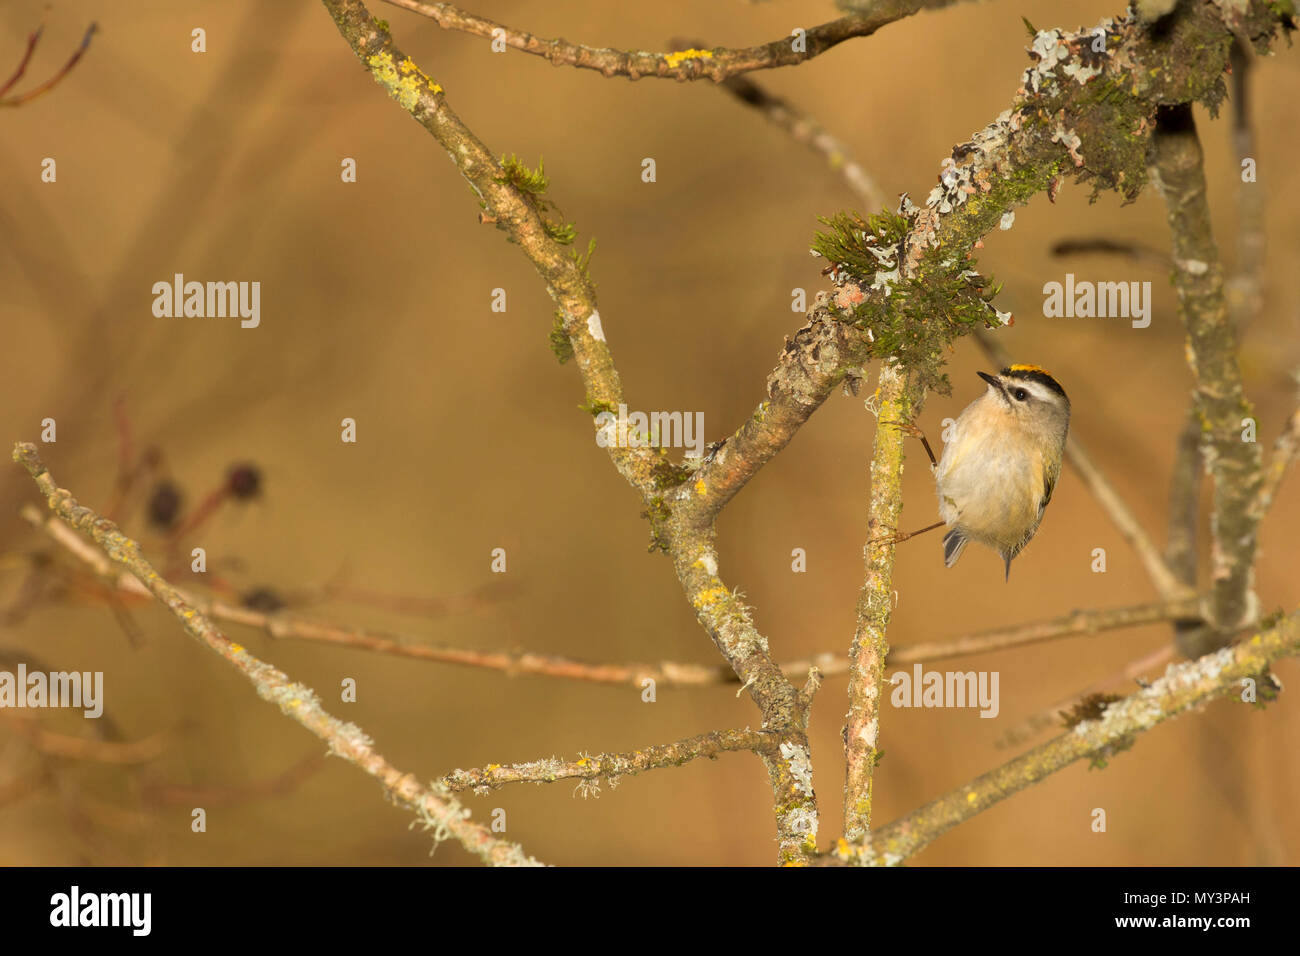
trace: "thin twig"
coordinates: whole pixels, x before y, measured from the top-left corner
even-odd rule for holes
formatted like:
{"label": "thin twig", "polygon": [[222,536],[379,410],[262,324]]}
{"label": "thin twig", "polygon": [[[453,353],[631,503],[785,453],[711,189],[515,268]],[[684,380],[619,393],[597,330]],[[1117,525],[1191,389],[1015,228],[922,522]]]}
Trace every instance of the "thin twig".
{"label": "thin twig", "polygon": [[1134,242],[1102,237],[1076,237],[1059,240],[1052,245],[1050,251],[1053,256],[1062,257],[1084,254],[1101,254],[1122,256],[1137,262],[1144,262],[1151,265],[1166,269],[1171,265],[1168,253]]}
{"label": "thin twig", "polygon": [[1094,634],[1104,630],[1132,627],[1195,615],[1199,609],[1201,597],[1195,595],[1185,598],[1109,609],[1077,610],[1058,618],[1010,628],[996,629],[943,642],[915,644],[891,649],[886,663],[895,665],[951,658],[1023,646],[1056,638],[1081,634]]}
{"label": "thin twig", "polygon": [[167,731],[132,741],[95,740],[61,733],[43,728],[35,720],[12,720],[11,725],[16,727],[38,752],[46,756],[117,765],[131,765],[154,761],[165,752],[174,735]]}
{"label": "thin twig", "polygon": [[[416,636],[372,631],[306,619],[285,611],[266,612],[207,598],[179,588],[189,603],[215,619],[255,628],[277,639],[302,639],[402,657],[503,671],[509,675],[536,675],[598,683],[640,686],[648,679],[663,688],[690,687],[741,683],[732,668],[664,660],[655,664],[634,662],[596,662],[523,650],[482,650],[438,642],[432,643]],[[927,662],[1013,648],[1061,638],[1106,631],[1193,616],[1199,607],[1198,597],[1106,609],[1074,611],[1053,619],[970,633],[942,641],[913,644],[889,649],[887,665]],[[132,575],[116,571],[105,556],[55,518],[41,514],[34,506],[26,505],[20,514],[121,591],[141,598],[150,595]],[[815,666],[825,678],[849,673],[847,654],[827,652],[780,663],[780,670],[789,677],[804,676]]]}
{"label": "thin twig", "polygon": [[1251,514],[1255,521],[1261,520],[1271,507],[1279,487],[1289,467],[1300,452],[1300,408],[1290,416],[1284,429],[1275,442],[1271,457],[1264,471],[1259,490],[1251,509]]}
{"label": "thin twig", "polygon": [[161,577],[141,554],[139,544],[121,533],[115,524],[76,502],[69,492],[58,487],[41,460],[34,444],[16,443],[12,457],[30,473],[52,511],[71,527],[91,537],[114,562],[131,572],[152,595],[176,615],[189,635],[227,660],[253,684],[259,695],[326,742],[331,752],[354,764],[380,781],[389,797],[415,811],[420,822],[435,832],[435,841],[452,835],[468,850],[494,865],[539,865],[516,844],[499,838],[486,827],[468,819],[468,812],[449,792],[420,784],[411,774],[402,773],[374,749],[372,741],[354,724],[341,721],[326,712],[312,689],[290,680],[286,674],[250,654],[245,648],[228,640],[202,613],[187,602],[179,591]]}
{"label": "thin twig", "polygon": [[[1263,284],[1266,240],[1265,227],[1266,188],[1261,181],[1251,110],[1250,87],[1255,64],[1247,43],[1238,35],[1233,41],[1231,56],[1232,141],[1238,164],[1236,190],[1237,207],[1235,268],[1225,284],[1225,294],[1228,307],[1238,328],[1243,330],[1259,315],[1264,303]],[[1248,179],[1242,166],[1248,161],[1253,165],[1253,175]]]}
{"label": "thin twig", "polygon": [[852,155],[847,145],[828,131],[810,113],[771,93],[758,83],[747,76],[734,76],[722,82],[722,87],[744,103],[758,110],[774,125],[786,131],[791,139],[808,147],[824,157],[833,171],[839,174],[868,210],[879,210],[887,204],[884,194],[869,172]]}
{"label": "thin twig", "polygon": [[383,0],[389,4],[425,16],[444,28],[502,42],[510,48],[545,58],[552,64],[599,71],[605,77],[623,76],[633,80],[645,77],[671,78],[684,81],[707,78],[717,82],[743,72],[800,64],[849,39],[868,36],[890,23],[907,17],[928,6],[944,6],[956,0],[880,0],[866,13],[850,15],[804,30],[802,49],[791,35],[762,45],[738,49],[717,47],[707,50],[689,50],[672,53],[654,53],[590,47],[560,39],[541,38],[470,13],[448,3],[429,3],[416,0]]}
{"label": "thin twig", "polygon": [[579,756],[577,761],[564,761],[554,757],[520,764],[502,765],[493,764],[481,769],[455,770],[441,778],[441,783],[453,792],[472,790],[482,793],[509,783],[550,783],[563,779],[596,780],[604,776],[615,787],[619,777],[638,774],[647,770],[679,766],[702,757],[714,758],[721,753],[742,751],[771,752],[779,743],[779,735],[747,729],[716,731],[662,745],[655,745],[629,752]]}
{"label": "thin twig", "polygon": [[44,83],[25,93],[6,98],[3,96],[23,75],[44,27],[39,28],[29,36],[28,45],[16,71],[0,89],[0,107],[18,107],[31,101],[51,90],[68,75],[87,50],[98,27],[93,21],[87,28],[80,44],[63,67]]}

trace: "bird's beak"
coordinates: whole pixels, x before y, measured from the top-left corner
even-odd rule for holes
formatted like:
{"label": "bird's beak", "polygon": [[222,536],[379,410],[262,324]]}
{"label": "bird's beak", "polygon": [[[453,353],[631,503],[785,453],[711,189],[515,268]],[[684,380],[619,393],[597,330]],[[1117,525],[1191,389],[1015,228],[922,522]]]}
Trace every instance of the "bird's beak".
{"label": "bird's beak", "polygon": [[1009,404],[1009,400],[1004,386],[998,377],[981,371],[977,373],[985,382],[989,384],[1004,401]]}

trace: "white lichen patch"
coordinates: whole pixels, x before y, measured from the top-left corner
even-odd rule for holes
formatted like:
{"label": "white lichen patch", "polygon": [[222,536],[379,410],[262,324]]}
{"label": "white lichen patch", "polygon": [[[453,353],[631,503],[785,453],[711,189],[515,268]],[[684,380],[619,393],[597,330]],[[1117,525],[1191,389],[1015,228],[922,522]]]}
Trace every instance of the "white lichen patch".
{"label": "white lichen patch", "polygon": [[807,748],[788,742],[783,742],[779,747],[779,753],[786,763],[797,790],[804,796],[813,797],[812,769],[809,754]]}
{"label": "white lichen patch", "polygon": [[893,285],[901,281],[901,274],[899,268],[895,268],[887,272],[878,270],[875,274],[871,287],[872,291],[883,291],[886,297],[890,296]]}
{"label": "white lichen patch", "polygon": [[1081,722],[1073,728],[1073,733],[1080,736],[1090,736],[1097,733],[1104,737],[1117,739],[1154,726],[1164,719],[1181,711],[1185,706],[1170,706],[1165,699],[1176,693],[1192,691],[1201,686],[1211,686],[1218,682],[1224,670],[1235,662],[1235,652],[1231,646],[1187,664],[1171,664],[1167,667],[1165,675],[1130,697],[1107,706],[1099,719]]}
{"label": "white lichen patch", "polygon": [[1065,129],[1059,122],[1052,136],[1052,141],[1060,143],[1065,146],[1076,167],[1084,166],[1084,159],[1078,149],[1081,144],[1081,139],[1073,130]]}
{"label": "white lichen patch", "polygon": [[586,323],[589,334],[596,340],[602,342],[606,341],[604,335],[600,317],[597,310],[593,310]]}
{"label": "white lichen patch", "polygon": [[1100,66],[1088,66],[1081,63],[1077,63],[1071,62],[1062,67],[1062,72],[1076,80],[1081,85],[1085,84],[1094,77],[1101,74],[1102,70]]}
{"label": "white lichen patch", "polygon": [[805,835],[805,839],[810,838],[815,841],[817,834],[817,817],[812,808],[801,806],[783,815],[783,820],[789,831]]}
{"label": "white lichen patch", "polygon": [[704,569],[710,576],[716,576],[718,571],[718,564],[716,555],[711,552],[705,551],[696,559],[695,564]]}
{"label": "white lichen patch", "polygon": [[1175,263],[1181,270],[1193,275],[1203,275],[1208,271],[1209,267],[1206,262],[1198,260],[1186,260],[1176,259]]}
{"label": "white lichen patch", "polygon": [[999,222],[999,229],[1002,231],[1008,231],[1013,227],[1015,219],[1015,211],[1007,211],[1002,216]]}

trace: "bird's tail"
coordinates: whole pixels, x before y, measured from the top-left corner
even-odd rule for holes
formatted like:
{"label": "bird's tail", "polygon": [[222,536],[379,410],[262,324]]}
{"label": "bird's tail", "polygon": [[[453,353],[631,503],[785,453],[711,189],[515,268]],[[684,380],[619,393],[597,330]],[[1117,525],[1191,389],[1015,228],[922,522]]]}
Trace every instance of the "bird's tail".
{"label": "bird's tail", "polygon": [[944,554],[946,567],[952,567],[960,556],[968,540],[964,533],[958,528],[954,528],[943,537]]}

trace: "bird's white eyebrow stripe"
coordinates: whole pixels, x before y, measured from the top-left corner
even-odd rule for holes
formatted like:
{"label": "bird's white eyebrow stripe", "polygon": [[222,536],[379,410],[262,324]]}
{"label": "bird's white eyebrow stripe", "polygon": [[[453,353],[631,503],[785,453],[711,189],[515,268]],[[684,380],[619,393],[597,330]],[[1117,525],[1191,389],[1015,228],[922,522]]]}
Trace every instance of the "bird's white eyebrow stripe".
{"label": "bird's white eyebrow stripe", "polygon": [[1046,401],[1052,398],[1056,394],[1040,383],[1029,380],[1017,379],[1009,379],[1008,384],[1009,388],[1013,390],[1017,387],[1025,388],[1035,399],[1042,401]]}

